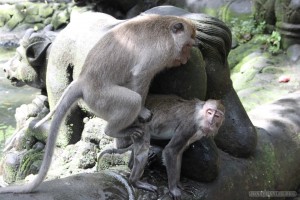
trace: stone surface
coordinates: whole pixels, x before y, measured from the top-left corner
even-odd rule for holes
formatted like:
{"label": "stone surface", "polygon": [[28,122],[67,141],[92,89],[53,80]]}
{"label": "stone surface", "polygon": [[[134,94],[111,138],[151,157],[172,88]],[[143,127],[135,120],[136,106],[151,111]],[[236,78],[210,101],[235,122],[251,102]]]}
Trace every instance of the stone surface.
{"label": "stone surface", "polygon": [[[248,193],[252,191],[296,191],[300,181],[300,119],[300,91],[289,95],[273,103],[259,107],[250,112],[251,119],[258,129],[258,143],[254,155],[247,159],[236,158],[219,150],[220,156],[220,172],[218,178],[211,183],[206,184],[192,181],[183,176],[182,182],[186,185],[193,194],[183,193],[183,200],[192,199],[212,199],[216,200],[233,199],[252,199]],[[127,176],[129,170],[119,168],[98,173],[74,175],[66,178],[43,182],[36,193],[19,195],[15,194],[0,194],[0,200],[33,200],[66,199],[79,200],[83,199],[98,200],[106,196],[106,199],[159,199],[169,199],[167,192],[166,174],[162,171],[147,171],[145,174],[145,179],[159,187],[157,197],[154,193],[133,189],[128,184]]]}

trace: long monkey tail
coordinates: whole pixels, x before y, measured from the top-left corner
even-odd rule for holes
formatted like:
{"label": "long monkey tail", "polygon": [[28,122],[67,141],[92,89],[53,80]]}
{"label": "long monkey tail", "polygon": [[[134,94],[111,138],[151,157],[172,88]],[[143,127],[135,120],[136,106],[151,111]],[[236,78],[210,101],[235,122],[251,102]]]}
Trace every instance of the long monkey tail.
{"label": "long monkey tail", "polygon": [[25,185],[21,186],[11,186],[3,188],[0,188],[0,193],[29,193],[35,190],[36,186],[37,188],[45,178],[50,167],[58,133],[59,129],[64,117],[69,109],[78,99],[82,97],[82,90],[80,85],[75,81],[67,87],[66,91],[60,100],[58,105],[56,107],[56,111],[52,120],[50,129],[50,133],[47,140],[46,147],[42,164],[38,174],[35,179],[31,182]]}
{"label": "long monkey tail", "polygon": [[64,91],[59,100],[56,104],[54,108],[55,109],[53,109],[42,119],[37,123],[35,124],[34,128],[37,128],[38,127],[47,121],[53,116],[57,109],[63,98],[65,97],[66,93],[68,93],[69,89],[73,87],[74,86],[71,86],[75,84],[75,86],[77,82],[75,81],[73,81]]}

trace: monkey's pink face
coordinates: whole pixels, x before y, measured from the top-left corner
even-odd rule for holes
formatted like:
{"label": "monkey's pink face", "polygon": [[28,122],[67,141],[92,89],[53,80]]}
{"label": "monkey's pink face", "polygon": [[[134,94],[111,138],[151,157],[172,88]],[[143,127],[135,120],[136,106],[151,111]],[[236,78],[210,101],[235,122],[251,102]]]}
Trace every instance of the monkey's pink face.
{"label": "monkey's pink face", "polygon": [[205,124],[203,128],[202,126],[203,132],[204,130],[205,135],[210,136],[212,136],[216,134],[221,126],[223,122],[224,118],[224,113],[220,110],[213,108],[207,108],[205,112]]}

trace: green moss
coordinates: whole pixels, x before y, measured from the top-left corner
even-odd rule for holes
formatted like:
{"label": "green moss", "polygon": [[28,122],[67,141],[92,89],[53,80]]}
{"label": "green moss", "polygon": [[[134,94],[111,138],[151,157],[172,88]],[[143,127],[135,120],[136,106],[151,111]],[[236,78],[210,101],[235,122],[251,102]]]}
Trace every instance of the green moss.
{"label": "green moss", "polygon": [[0,16],[7,18],[5,19],[10,19],[13,14],[14,14],[15,10],[15,6],[7,4],[3,4],[5,5],[0,5]]}
{"label": "green moss", "polygon": [[256,86],[248,86],[247,91],[248,92],[243,91],[242,93],[238,92],[238,95],[244,107],[247,112],[260,105],[261,105],[273,102],[276,99],[278,99],[289,92],[288,90],[284,90],[280,89],[279,91],[278,87],[274,87],[258,85]]}
{"label": "green moss", "polygon": [[13,6],[5,5],[0,5],[0,27],[4,26],[7,21],[9,21],[14,12],[14,8]]}
{"label": "green moss", "polygon": [[278,164],[277,163],[275,154],[273,146],[269,145],[266,145],[262,147],[263,149],[263,157],[264,157],[259,164],[260,165],[260,169],[262,169],[266,172],[263,174],[265,178],[264,184],[265,182],[265,187],[268,188],[274,185],[275,184],[276,176],[277,176],[276,171],[278,172],[278,170],[276,170]]}
{"label": "green moss", "polygon": [[37,31],[42,29],[46,26],[45,25],[44,23],[36,23],[36,25],[35,23],[33,27],[35,31]]}
{"label": "green moss", "polygon": [[39,7],[39,14],[41,17],[46,18],[52,15],[54,11],[54,9],[49,5],[43,5]]}
{"label": "green moss", "polygon": [[42,158],[43,160],[43,155],[44,153],[39,150],[29,150],[23,157],[21,161],[19,169],[17,173],[16,179],[19,180],[23,179],[30,174],[35,174],[37,173],[40,166],[37,166],[37,164],[41,164]]}
{"label": "green moss", "polygon": [[26,9],[26,14],[29,15],[38,15],[39,13],[39,4],[29,4]]}
{"label": "green moss", "polygon": [[38,15],[27,15],[24,20],[25,23],[29,23],[33,24],[43,22],[44,19]]}
{"label": "green moss", "polygon": [[7,26],[5,27],[9,29],[7,30],[11,30],[13,29],[20,23],[25,19],[25,16],[23,12],[19,10],[15,10],[15,12],[11,19],[7,22],[5,26]]}
{"label": "green moss", "polygon": [[262,69],[262,73],[276,74],[280,74],[284,72],[284,70],[277,67],[271,66],[267,67],[265,67]]}
{"label": "green moss", "polygon": [[53,18],[49,17],[45,19],[44,18],[43,24],[46,25],[51,24],[52,19]]}
{"label": "green moss", "polygon": [[16,180],[17,169],[16,169],[9,165],[3,165],[3,171],[5,172],[4,175],[3,180],[4,178],[5,182],[9,184],[15,182]]}
{"label": "green moss", "polygon": [[[239,71],[241,69],[239,69],[242,64],[241,61],[244,63],[245,62],[247,62],[249,58],[245,58],[248,57],[246,56],[254,52],[260,51],[262,44],[262,42],[261,42],[254,37],[250,42],[244,44],[239,46],[236,48],[230,51],[228,58],[228,61],[230,69],[235,71]],[[235,66],[238,64],[239,64],[239,66]]]}
{"label": "green moss", "polygon": [[67,9],[61,12],[55,12],[52,18],[51,24],[53,25],[54,29],[57,29],[63,25],[65,25],[69,22],[70,16],[70,14],[68,10]]}

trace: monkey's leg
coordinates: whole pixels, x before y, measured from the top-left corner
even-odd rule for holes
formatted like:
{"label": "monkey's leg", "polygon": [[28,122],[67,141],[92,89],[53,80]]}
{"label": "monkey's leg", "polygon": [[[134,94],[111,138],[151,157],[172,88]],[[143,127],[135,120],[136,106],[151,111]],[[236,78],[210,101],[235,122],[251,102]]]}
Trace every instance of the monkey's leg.
{"label": "monkey's leg", "polygon": [[136,138],[138,137],[132,137],[133,139],[133,165],[129,179],[130,183],[135,187],[141,189],[147,190],[153,192],[157,192],[157,187],[146,182],[141,181],[140,179],[144,173],[144,169],[147,163],[149,150],[150,146],[150,135],[148,131],[143,135],[143,137]]}
{"label": "monkey's leg", "polygon": [[105,129],[105,133],[110,136],[117,138],[130,136],[133,134],[141,135],[143,132],[141,128],[137,125],[131,126],[131,125],[137,118],[140,112],[141,108],[142,100],[141,96],[137,93],[127,88],[119,86],[111,86],[105,90],[100,92],[100,95],[92,100],[95,108],[91,108],[96,112],[99,113],[99,116],[104,116],[108,123]]}
{"label": "monkey's leg", "polygon": [[180,153],[176,151],[166,147],[163,152],[163,156],[165,165],[166,167],[168,179],[168,183],[169,191],[174,200],[178,200],[181,199],[181,190],[177,185],[177,175],[178,171],[177,168],[176,163],[178,159],[178,153]]}
{"label": "monkey's leg", "polygon": [[144,107],[147,95],[148,95],[149,87],[149,86],[151,82],[152,76],[146,76],[148,77],[142,76],[135,76],[132,83],[133,87],[133,91],[134,91],[141,95],[141,102],[142,100],[141,108],[140,112],[138,116],[138,120],[142,123],[145,123],[151,121],[153,113],[148,109]]}
{"label": "monkey's leg", "polygon": [[184,135],[175,134],[170,141],[163,151],[163,155],[164,163],[165,163],[168,177],[168,185],[170,193],[172,196],[174,200],[180,200],[181,198],[181,190],[178,186],[180,179],[181,167],[181,163],[182,153],[184,149],[184,148],[187,144],[188,140],[191,137],[187,137]]}

